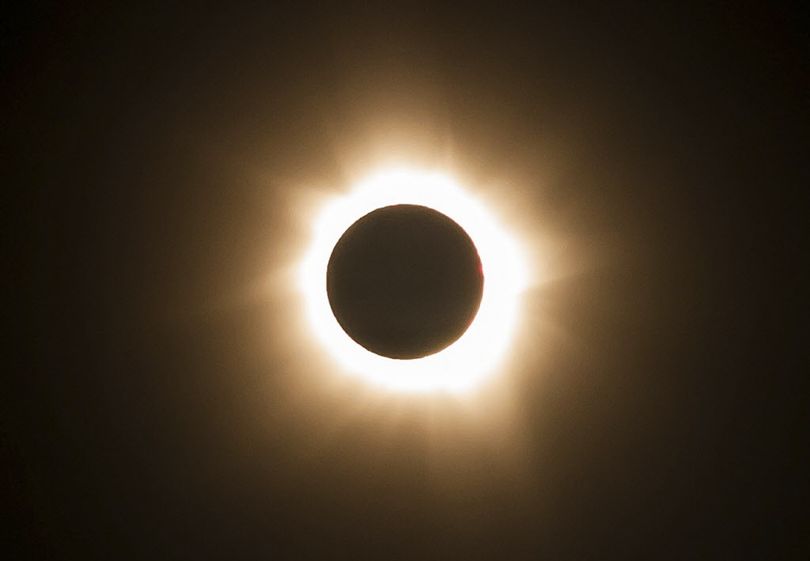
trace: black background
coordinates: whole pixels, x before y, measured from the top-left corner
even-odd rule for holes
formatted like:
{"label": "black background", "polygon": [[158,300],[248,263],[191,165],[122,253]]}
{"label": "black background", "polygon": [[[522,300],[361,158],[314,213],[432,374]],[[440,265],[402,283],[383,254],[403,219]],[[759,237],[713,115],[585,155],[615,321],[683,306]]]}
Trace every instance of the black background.
{"label": "black background", "polygon": [[[2,17],[3,201],[9,359],[4,377],[3,438],[7,547],[19,558],[536,559],[807,557],[806,395],[796,382],[808,373],[797,336],[803,315],[798,274],[805,193],[807,110],[806,26],[795,9],[725,3],[577,6],[393,7],[328,6],[203,9],[163,3],[161,9],[69,7],[64,2]],[[407,403],[394,421],[389,407],[361,407],[356,389],[322,390],[302,364],[320,359],[284,327],[291,301],[278,290],[248,303],[228,299],[283,265],[294,262],[308,234],[294,200],[296,185],[344,186],[348,159],[357,170],[398,149],[426,165],[448,138],[457,168],[481,181],[509,178],[502,204],[519,199],[522,232],[541,222],[569,261],[586,264],[527,295],[523,341],[513,358],[516,468],[499,464],[497,448],[455,417],[436,451],[423,405]],[[572,343],[533,340],[532,319],[542,314]],[[529,351],[544,346],[544,361]]]}

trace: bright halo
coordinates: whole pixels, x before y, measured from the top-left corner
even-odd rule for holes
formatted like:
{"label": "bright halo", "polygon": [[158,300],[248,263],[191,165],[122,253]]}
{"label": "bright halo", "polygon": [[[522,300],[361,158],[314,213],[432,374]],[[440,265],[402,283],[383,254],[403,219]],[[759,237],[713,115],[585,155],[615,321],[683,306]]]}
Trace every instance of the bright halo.
{"label": "bright halo", "polygon": [[[518,314],[519,297],[526,284],[526,271],[517,245],[481,203],[469,195],[450,177],[439,173],[408,170],[393,170],[375,174],[360,182],[348,195],[330,201],[315,219],[313,239],[303,259],[299,272],[299,284],[304,296],[306,313],[317,338],[340,365],[349,373],[390,389],[415,392],[438,391],[463,391],[476,385],[496,369],[513,337]],[[445,214],[465,230],[477,248],[484,275],[483,293],[477,314],[464,334],[452,344],[439,352],[422,358],[407,360],[393,359],[374,354],[358,344],[343,330],[332,313],[326,289],[327,267],[333,248],[346,230],[361,217],[379,208],[397,204],[421,205]]]}

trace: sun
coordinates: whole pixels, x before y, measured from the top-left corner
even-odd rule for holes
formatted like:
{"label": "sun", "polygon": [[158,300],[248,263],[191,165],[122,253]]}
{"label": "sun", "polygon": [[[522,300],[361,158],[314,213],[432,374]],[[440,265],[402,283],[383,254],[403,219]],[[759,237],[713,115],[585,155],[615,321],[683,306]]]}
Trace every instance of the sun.
{"label": "sun", "polygon": [[[483,204],[464,190],[453,177],[439,172],[405,169],[390,169],[375,173],[362,180],[347,194],[329,201],[314,220],[312,241],[301,261],[298,280],[309,322],[316,338],[344,371],[387,389],[406,392],[461,392],[471,389],[496,371],[513,339],[519,313],[520,296],[527,285],[527,273],[522,253],[516,241]],[[465,230],[478,250],[485,280],[479,311],[466,331],[456,342],[439,352],[422,358],[407,360],[393,359],[374,354],[358,344],[345,333],[332,313],[326,290],[326,272],[332,250],[343,233],[359,218],[379,208],[399,204],[421,205],[445,214]]]}

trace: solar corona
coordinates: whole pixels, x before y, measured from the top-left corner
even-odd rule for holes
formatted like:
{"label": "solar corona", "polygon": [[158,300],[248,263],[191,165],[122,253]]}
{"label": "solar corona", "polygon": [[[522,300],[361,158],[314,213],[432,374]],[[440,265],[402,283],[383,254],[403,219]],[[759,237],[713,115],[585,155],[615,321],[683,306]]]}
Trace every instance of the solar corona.
{"label": "solar corona", "polygon": [[[472,389],[497,371],[512,340],[519,314],[520,295],[527,285],[527,272],[519,245],[488,208],[450,176],[439,172],[399,168],[380,171],[367,176],[344,195],[325,202],[312,223],[312,237],[298,270],[298,285],[304,301],[307,319],[318,343],[342,371],[389,390],[407,392],[463,392]],[[454,268],[462,281],[450,285],[435,284],[433,301],[421,301],[407,285],[424,281],[411,273],[426,252],[434,254],[434,261],[422,267],[430,278],[448,278],[435,268]],[[376,287],[380,294],[396,293],[395,305],[380,312],[371,307],[373,318],[359,318],[344,302],[354,294],[376,294],[367,287]],[[358,275],[355,264],[361,257],[374,264],[370,271]],[[372,227],[378,239],[369,244],[355,241]],[[433,332],[419,325],[426,318],[438,318]],[[431,235],[445,239],[446,255],[432,241]],[[399,335],[415,344],[407,347],[396,342]],[[386,332],[396,335],[385,339]],[[424,287],[415,292],[424,295]]]}

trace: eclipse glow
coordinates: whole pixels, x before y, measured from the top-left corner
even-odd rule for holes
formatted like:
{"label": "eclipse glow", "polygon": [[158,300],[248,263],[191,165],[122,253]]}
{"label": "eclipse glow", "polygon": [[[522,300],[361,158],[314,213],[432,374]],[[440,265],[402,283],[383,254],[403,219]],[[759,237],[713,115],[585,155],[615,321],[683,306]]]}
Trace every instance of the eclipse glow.
{"label": "eclipse glow", "polygon": [[[312,242],[302,260],[299,272],[299,286],[303,293],[307,315],[315,335],[340,366],[347,372],[389,389],[414,392],[442,391],[457,392],[470,389],[495,371],[512,341],[518,316],[520,296],[527,283],[526,268],[517,244],[482,203],[464,191],[453,178],[440,173],[400,169],[376,173],[362,181],[348,194],[330,201],[315,219]],[[461,226],[475,243],[482,264],[484,279],[483,295],[478,313],[464,334],[455,342],[438,353],[417,359],[407,360],[392,359],[372,353],[358,344],[345,333],[332,313],[326,290],[326,272],[331,252],[342,234],[358,219],[376,209],[397,204],[423,205],[443,213]]]}

